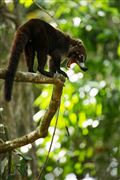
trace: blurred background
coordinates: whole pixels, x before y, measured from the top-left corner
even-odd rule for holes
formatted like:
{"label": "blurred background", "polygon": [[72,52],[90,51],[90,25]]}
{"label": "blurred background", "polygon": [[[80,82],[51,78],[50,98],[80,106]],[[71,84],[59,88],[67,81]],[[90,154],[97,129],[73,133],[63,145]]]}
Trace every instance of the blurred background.
{"label": "blurred background", "polygon": [[[0,68],[6,68],[7,66],[13,37],[18,26],[24,23],[31,18],[39,18],[46,21],[55,27],[75,38],[82,39],[87,50],[87,59],[86,63],[89,70],[84,73],[76,65],[68,69],[63,64],[63,68],[67,73],[70,79],[66,81],[65,86],[63,91],[58,124],[54,141],[47,166],[43,173],[42,179],[49,180],[104,180],[120,180],[120,0],[37,0],[33,2],[32,0],[0,0]],[[6,125],[8,132],[8,138],[1,137],[6,140],[21,136],[35,129],[39,123],[49,103],[52,90],[52,85],[40,85],[25,83],[14,83],[13,99],[9,104],[4,101],[3,92],[4,81],[0,80],[0,123]],[[28,145],[19,149],[19,153],[13,153],[11,173],[8,176],[8,178],[19,179],[34,179],[39,173],[47,154],[54,128],[55,118],[54,118],[49,129],[49,134],[46,138],[38,140],[32,145]],[[7,177],[6,172],[8,168],[7,162],[7,156],[3,155],[1,161],[1,165],[0,176],[3,180]],[[23,55],[20,62],[19,70],[23,71],[27,70]],[[52,18],[41,8],[43,8],[54,18]],[[58,22],[59,26],[57,26],[56,21]]]}

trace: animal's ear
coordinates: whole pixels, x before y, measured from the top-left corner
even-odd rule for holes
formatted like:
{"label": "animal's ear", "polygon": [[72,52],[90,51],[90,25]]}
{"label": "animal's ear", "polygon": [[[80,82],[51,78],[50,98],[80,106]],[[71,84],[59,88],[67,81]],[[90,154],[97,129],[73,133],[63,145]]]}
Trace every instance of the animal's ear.
{"label": "animal's ear", "polygon": [[79,45],[83,44],[81,40],[77,39],[72,39],[71,38],[70,43],[72,46]]}

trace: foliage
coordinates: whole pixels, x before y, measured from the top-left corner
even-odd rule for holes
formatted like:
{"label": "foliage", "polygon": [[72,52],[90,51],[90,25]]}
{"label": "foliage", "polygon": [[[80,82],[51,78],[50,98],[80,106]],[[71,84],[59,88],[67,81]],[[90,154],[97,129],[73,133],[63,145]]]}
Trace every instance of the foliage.
{"label": "foliage", "polygon": [[[76,0],[72,1],[58,0],[46,1],[38,0],[37,2],[56,18],[59,23],[59,28],[63,31],[68,33],[77,38],[81,38],[86,46],[88,54],[87,62],[86,63],[89,69],[85,74],[76,66],[66,71],[70,79],[66,81],[62,97],[60,110],[59,121],[50,158],[43,176],[43,179],[82,179],[89,176],[96,179],[117,180],[120,176],[120,144],[119,140],[120,128],[120,121],[119,117],[120,111],[120,60],[120,38],[119,34],[120,30],[120,22],[119,1],[111,0]],[[36,85],[33,89],[37,89],[37,94],[42,88],[42,92],[35,100],[34,105],[36,112],[33,118],[37,124],[44,113],[49,101],[51,93],[51,85],[40,86]],[[38,163],[41,168],[45,160],[53,131],[55,118],[54,119],[49,130],[49,135],[47,138],[36,141],[37,149]],[[26,13],[26,18],[37,17],[43,17],[50,22],[55,23],[51,18],[29,1],[21,0],[21,1]],[[66,125],[68,127],[69,135],[66,129]]]}
{"label": "foliage", "polygon": [[[88,54],[87,65],[89,67],[89,71],[83,74],[76,66],[73,73],[73,69],[67,70],[70,80],[66,82],[62,98],[59,120],[58,130],[57,130],[53,148],[45,175],[45,179],[50,178],[67,179],[68,174],[74,173],[79,180],[87,176],[95,177],[97,179],[117,179],[120,175],[119,163],[120,153],[120,145],[119,141],[120,125],[119,117],[120,109],[120,80],[119,75],[120,63],[118,60],[120,57],[119,51],[120,47],[119,38],[119,31],[120,15],[115,1],[99,1],[70,1],[66,3],[63,1],[52,1],[48,6],[49,9],[56,9],[55,17],[59,20],[60,28],[64,31],[68,31],[73,37],[82,38],[86,46]],[[43,88],[43,92],[35,102],[35,105],[39,105],[40,110],[47,107],[50,89],[49,91],[50,86]],[[47,148],[48,140],[46,139],[42,143],[43,149]],[[67,135],[67,132],[64,127],[67,126],[70,134],[70,136]],[[41,157],[41,152],[37,154]],[[46,152],[43,152],[44,157]],[[62,6],[59,6],[60,2]],[[39,152],[39,145],[38,150]]]}

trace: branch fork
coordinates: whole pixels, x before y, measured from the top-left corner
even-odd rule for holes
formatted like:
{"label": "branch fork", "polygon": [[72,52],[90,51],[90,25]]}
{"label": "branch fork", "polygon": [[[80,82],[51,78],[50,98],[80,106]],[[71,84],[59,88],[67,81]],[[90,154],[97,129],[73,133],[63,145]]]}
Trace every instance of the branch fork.
{"label": "branch fork", "polygon": [[[42,84],[53,84],[53,89],[51,99],[48,107],[41,121],[39,126],[33,131],[21,137],[8,141],[4,142],[0,142],[0,153],[4,153],[8,151],[10,151],[28,144],[31,143],[40,138],[46,137],[48,133],[48,129],[50,125],[51,121],[57,110],[60,104],[61,96],[65,81],[65,77],[63,75],[59,74],[54,74],[56,75],[52,78],[47,77],[39,73],[20,72],[20,71],[16,73],[15,77],[15,81],[20,82],[26,82]],[[4,69],[0,69],[0,79],[5,79],[6,70]]]}

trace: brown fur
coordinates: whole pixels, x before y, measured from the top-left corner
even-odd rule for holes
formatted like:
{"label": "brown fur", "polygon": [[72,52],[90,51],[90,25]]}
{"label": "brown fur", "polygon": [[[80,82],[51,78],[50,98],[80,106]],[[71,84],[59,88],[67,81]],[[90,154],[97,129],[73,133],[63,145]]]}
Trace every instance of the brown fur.
{"label": "brown fur", "polygon": [[[38,63],[38,71],[44,75],[51,77],[57,72],[62,74],[67,77],[66,73],[60,69],[60,65],[61,61],[64,56],[68,57],[70,61],[68,62],[72,63],[71,58],[74,58],[74,62],[79,59],[79,61],[83,61],[83,59],[78,55],[84,55],[82,56],[86,57],[86,53],[85,49],[83,45],[80,41],[73,39],[71,37],[56,29],[49,24],[39,19],[31,19],[22,26],[18,28],[14,39],[12,48],[9,61],[8,69],[6,74],[5,85],[5,98],[8,102],[9,101],[11,100],[11,96],[14,78],[18,65],[21,54],[23,50],[25,54],[28,71],[33,72],[34,72],[33,68],[35,53],[36,51]],[[47,60],[47,56],[48,54],[51,58],[49,67],[50,71],[48,72],[44,70],[45,65]]]}

